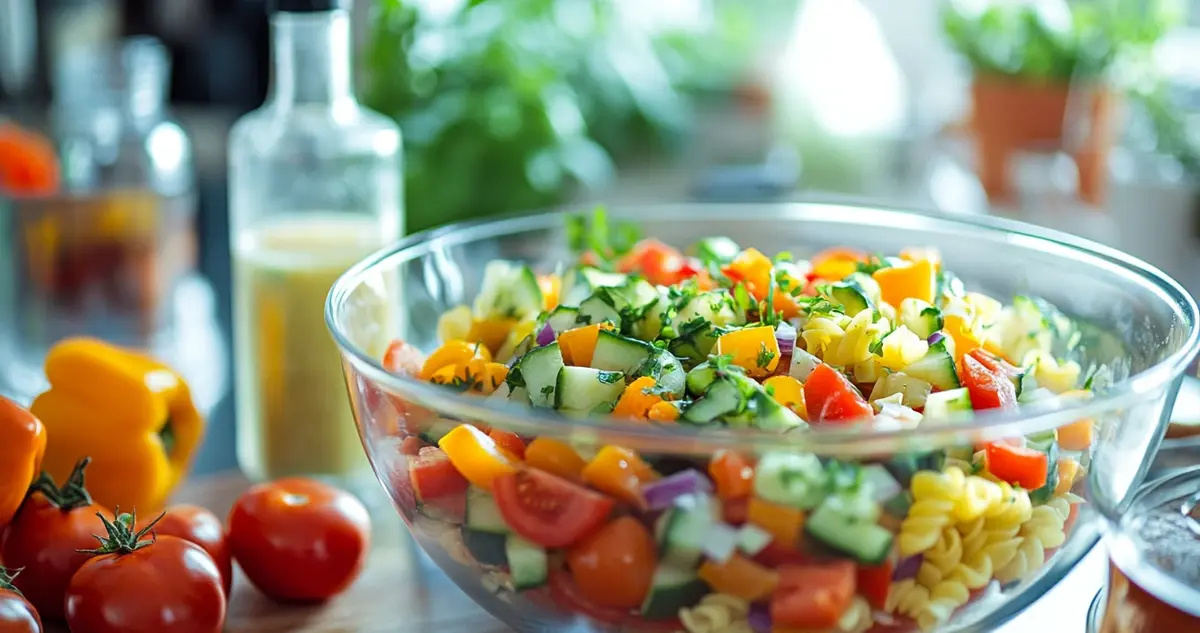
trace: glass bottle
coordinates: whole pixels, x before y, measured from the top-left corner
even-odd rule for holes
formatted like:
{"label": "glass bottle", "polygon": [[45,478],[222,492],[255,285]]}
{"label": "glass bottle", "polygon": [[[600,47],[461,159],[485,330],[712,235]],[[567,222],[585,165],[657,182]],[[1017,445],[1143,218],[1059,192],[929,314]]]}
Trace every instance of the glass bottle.
{"label": "glass bottle", "polygon": [[[265,104],[236,122],[229,141],[230,222],[234,295],[235,369],[239,463],[248,476],[260,480],[299,474],[346,482],[370,473],[352,418],[339,356],[323,321],[324,300],[334,280],[353,263],[402,235],[401,134],[393,121],[360,105],[352,92],[350,3],[336,0],[277,0],[270,4],[273,76]],[[387,327],[380,327],[379,350],[366,350],[382,355]],[[381,306],[378,323],[388,323],[388,315]]]}

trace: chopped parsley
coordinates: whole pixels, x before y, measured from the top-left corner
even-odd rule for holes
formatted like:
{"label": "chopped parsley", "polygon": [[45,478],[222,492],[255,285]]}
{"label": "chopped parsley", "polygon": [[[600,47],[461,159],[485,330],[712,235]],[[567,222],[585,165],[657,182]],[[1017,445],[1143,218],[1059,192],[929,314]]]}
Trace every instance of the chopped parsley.
{"label": "chopped parsley", "polygon": [[572,251],[578,254],[591,253],[595,256],[599,269],[611,270],[615,261],[632,250],[640,237],[640,232],[635,224],[623,222],[610,226],[604,206],[597,206],[590,215],[578,214],[567,217],[566,228],[568,242]]}
{"label": "chopped parsley", "polygon": [[869,257],[866,262],[858,262],[856,265],[856,272],[871,275],[881,269],[889,268],[893,266],[886,258],[881,255],[876,254]]}
{"label": "chopped parsley", "polygon": [[769,350],[765,343],[760,343],[760,349],[757,355],[756,363],[759,368],[766,368],[776,356],[776,352]]}
{"label": "chopped parsley", "polygon": [[609,385],[614,384],[623,379],[623,375],[621,372],[609,371],[602,371],[596,376],[601,383]]}

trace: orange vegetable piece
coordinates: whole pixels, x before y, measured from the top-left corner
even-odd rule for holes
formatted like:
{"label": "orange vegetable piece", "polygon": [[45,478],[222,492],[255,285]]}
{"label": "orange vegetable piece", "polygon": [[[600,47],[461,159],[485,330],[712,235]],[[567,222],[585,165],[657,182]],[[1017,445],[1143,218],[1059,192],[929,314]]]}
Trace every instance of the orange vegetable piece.
{"label": "orange vegetable piece", "polygon": [[467,336],[468,341],[472,343],[481,343],[493,354],[499,350],[504,344],[517,321],[513,319],[498,319],[496,320],[473,320]]}
{"label": "orange vegetable piece", "polygon": [[479,343],[474,343],[461,340],[451,340],[445,342],[426,359],[422,367],[420,377],[424,380],[430,380],[435,373],[447,366],[456,365],[464,365],[472,359],[479,358],[489,363],[492,359],[491,354],[485,346]]}
{"label": "orange vegetable piece", "polygon": [[1080,463],[1071,457],[1063,457],[1058,460],[1057,465],[1058,478],[1056,483],[1055,494],[1059,496],[1069,492],[1078,477],[1080,470]]}
{"label": "orange vegetable piece", "polygon": [[774,265],[771,259],[756,249],[748,248],[737,255],[728,267],[735,275],[746,282],[747,289],[755,299],[761,300],[765,298],[770,282],[770,273]]}
{"label": "orange vegetable piece", "polygon": [[901,250],[899,256],[901,259],[912,262],[923,261],[930,261],[936,268],[940,268],[942,261],[940,252],[936,249],[931,247],[909,247]]}
{"label": "orange vegetable piece", "polygon": [[976,349],[982,347],[981,343],[970,328],[968,323],[960,314],[949,314],[944,317],[943,328],[944,333],[954,341],[954,355],[956,364],[962,360],[963,356]]}
{"label": "orange vegetable piece", "polygon": [[461,424],[439,440],[438,445],[446,454],[457,471],[473,484],[487,490],[491,490],[494,480],[501,476],[515,472],[518,459],[508,451],[498,446],[494,440],[482,431],[470,425]]}
{"label": "orange vegetable piece", "polygon": [[867,256],[860,251],[839,247],[835,247],[819,252],[810,259],[812,267],[812,276],[816,278],[834,281],[840,281],[857,270],[857,263],[867,262]]}
{"label": "orange vegetable piece", "polygon": [[781,506],[753,497],[749,504],[747,514],[747,521],[761,528],[772,535],[775,543],[782,548],[793,551],[797,549],[806,518],[804,512],[798,509]]}
{"label": "orange vegetable piece", "polygon": [[549,311],[554,309],[558,305],[561,288],[561,279],[557,274],[538,275],[538,284],[542,292],[544,300],[544,310]]}
{"label": "orange vegetable piece", "polygon": [[723,563],[718,563],[710,560],[701,565],[698,571],[698,577],[709,585],[715,592],[735,596],[749,602],[754,602],[767,597],[772,593],[778,584],[779,576],[777,572],[762,566],[744,557],[735,554]]}
{"label": "orange vegetable piece", "polygon": [[567,365],[586,367],[590,365],[598,338],[600,329],[613,330],[612,323],[605,322],[571,329],[563,332],[558,336],[558,341],[564,361]]}
{"label": "orange vegetable piece", "polygon": [[657,473],[632,450],[610,445],[602,448],[598,453],[584,468],[582,474],[583,480],[588,484],[603,492],[638,506],[644,504],[641,489],[644,484],[658,479]]}
{"label": "orange vegetable piece", "polygon": [[662,422],[674,422],[679,418],[680,414],[679,408],[671,402],[665,401],[661,401],[652,406],[648,413],[648,418],[653,421]]}
{"label": "orange vegetable piece", "polygon": [[740,454],[732,451],[722,450],[715,454],[709,465],[708,470],[715,483],[718,496],[723,500],[740,499],[749,497],[753,490],[754,469],[750,462]]}
{"label": "orange vegetable piece", "polygon": [[719,337],[716,346],[717,354],[729,354],[732,358],[732,363],[744,368],[750,377],[761,377],[769,375],[778,367],[780,354],[774,328],[770,326],[760,326],[731,331]]}
{"label": "orange vegetable piece", "polygon": [[620,417],[630,417],[638,419],[648,419],[650,408],[664,400],[658,395],[646,393],[647,389],[653,388],[656,384],[654,378],[644,376],[636,379],[626,387],[614,408],[612,415]]}
{"label": "orange vegetable piece", "polygon": [[1089,448],[1093,441],[1094,420],[1090,419],[1082,419],[1061,427],[1057,431],[1057,437],[1060,448],[1071,451],[1083,451]]}
{"label": "orange vegetable piece", "polygon": [[536,437],[525,449],[525,461],[528,466],[547,472],[572,481],[580,481],[587,462],[569,445],[563,442],[546,437]]}
{"label": "orange vegetable piece", "polygon": [[899,306],[904,299],[915,298],[933,304],[936,285],[936,269],[931,261],[922,258],[906,266],[896,266],[878,269],[872,276],[879,285],[883,301],[895,307]]}
{"label": "orange vegetable piece", "polygon": [[53,145],[39,134],[22,128],[14,124],[0,122],[0,190],[19,195],[47,195],[56,192],[60,185],[60,174],[58,161]]}

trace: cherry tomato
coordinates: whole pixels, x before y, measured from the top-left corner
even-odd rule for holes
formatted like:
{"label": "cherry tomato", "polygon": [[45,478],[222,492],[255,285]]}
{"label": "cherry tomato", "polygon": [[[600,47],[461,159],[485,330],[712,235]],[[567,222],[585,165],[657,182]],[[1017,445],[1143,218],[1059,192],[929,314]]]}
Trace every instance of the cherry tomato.
{"label": "cherry tomato", "polygon": [[34,489],[8,527],[2,557],[10,568],[24,568],[14,584],[45,621],[60,621],[63,616],[63,597],[71,577],[92,556],[78,551],[96,547],[95,535],[105,534],[105,526],[98,513],[106,510],[91,501],[81,483],[88,460],[82,460],[67,482],[60,489],[46,475],[35,483]]}
{"label": "cherry tomato", "polygon": [[[232,561],[225,535],[224,527],[218,517],[207,509],[192,505],[181,504],[169,507],[163,516],[153,524],[152,532],[158,536],[171,536],[183,539],[201,547],[212,559],[220,572],[225,593],[229,595],[233,576]],[[143,522],[139,529],[148,526],[154,519]]]}
{"label": "cherry tomato", "polygon": [[0,566],[0,633],[42,633],[43,625],[37,612],[33,607],[13,585],[12,581],[17,574],[11,574],[4,568]]}
{"label": "cherry tomato", "polygon": [[1015,408],[1017,405],[1016,389],[1011,379],[997,371],[991,370],[974,356],[967,354],[961,360],[959,366],[959,376],[962,383],[969,391],[972,408],[976,410]]}
{"label": "cherry tomato", "polygon": [[822,629],[835,627],[855,596],[855,565],[847,560],[829,563],[806,565],[790,565],[779,568],[780,577],[778,586],[770,604],[770,612],[774,625],[784,627]]}
{"label": "cherry tomato", "polygon": [[65,597],[66,622],[72,631],[92,633],[221,633],[224,623],[226,606],[221,574],[211,557],[198,545],[174,536],[159,536],[152,542],[142,540],[137,548],[97,556],[87,561],[72,578]]}
{"label": "cherry tomato", "polygon": [[555,570],[551,572],[549,580],[549,594],[552,601],[562,609],[570,613],[579,613],[599,622],[616,625],[622,625],[622,630],[673,633],[683,628],[677,618],[662,620],[647,620],[631,613],[628,609],[604,607],[590,603],[581,593],[568,571]]}
{"label": "cherry tomato", "polygon": [[499,510],[505,521],[516,533],[544,547],[563,547],[575,543],[596,529],[610,513],[614,504],[613,500],[585,488],[544,472],[528,468],[498,477],[494,482],[493,491]]}
{"label": "cherry tomato", "polygon": [[580,593],[590,602],[602,607],[633,609],[641,605],[650,589],[653,575],[657,563],[654,540],[648,529],[636,519],[626,516],[616,519],[569,550],[567,556],[567,562]]}
{"label": "cherry tomato", "polygon": [[370,521],[367,511],[360,501],[350,494],[322,483],[301,478],[286,478],[275,482],[253,486],[236,501],[228,519],[228,541],[231,553],[252,583],[267,596],[277,600],[304,602],[322,601],[341,592],[353,582],[363,567],[369,546]]}
{"label": "cherry tomato", "polygon": [[850,422],[873,417],[873,409],[849,380],[837,370],[826,364],[822,363],[811,373],[804,386],[805,405],[809,421],[815,423],[828,422]]}

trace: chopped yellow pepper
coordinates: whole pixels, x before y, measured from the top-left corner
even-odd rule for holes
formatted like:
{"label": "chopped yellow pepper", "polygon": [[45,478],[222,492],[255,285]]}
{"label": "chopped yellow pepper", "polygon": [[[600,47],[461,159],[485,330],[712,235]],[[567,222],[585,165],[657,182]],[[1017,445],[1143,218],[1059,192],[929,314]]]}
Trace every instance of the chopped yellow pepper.
{"label": "chopped yellow pepper", "polygon": [[558,306],[561,287],[561,278],[556,274],[538,275],[538,284],[542,292],[544,300],[544,309],[549,312]]}
{"label": "chopped yellow pepper", "polygon": [[879,268],[871,277],[879,284],[882,301],[898,308],[904,299],[915,298],[928,303],[933,303],[936,286],[936,270],[933,263],[927,259],[919,259],[908,265]]}
{"label": "chopped yellow pepper", "polygon": [[943,330],[948,337],[953,340],[953,352],[956,363],[961,360],[963,356],[983,345],[975,335],[967,319],[957,314],[948,314],[944,316]]}
{"label": "chopped yellow pepper", "polygon": [[631,450],[615,446],[604,446],[583,470],[582,475],[585,482],[601,491],[636,505],[642,505],[643,501],[641,490],[643,484],[657,480],[658,476],[649,465],[644,462],[638,454]]}
{"label": "chopped yellow pepper", "polygon": [[768,389],[772,396],[779,404],[792,409],[803,408],[805,403],[802,384],[794,377],[787,375],[779,375],[768,378],[764,383],[764,387]]}
{"label": "chopped yellow pepper", "polygon": [[485,362],[489,362],[493,359],[488,349],[480,343],[472,343],[457,339],[447,341],[427,358],[422,366],[421,375],[422,380],[431,380],[435,373],[448,366],[464,365],[470,361],[477,358],[481,359]]}
{"label": "chopped yellow pepper", "polygon": [[527,465],[576,482],[581,479],[583,471],[587,463],[571,446],[563,442],[546,437],[537,437],[526,447],[525,460]]}
{"label": "chopped yellow pepper", "polygon": [[490,437],[475,427],[467,424],[460,424],[439,440],[438,445],[446,454],[456,470],[471,483],[484,489],[491,490],[494,480],[499,477],[516,471],[516,465],[519,461],[516,457],[501,447]]}
{"label": "chopped yellow pepper", "polygon": [[652,388],[656,385],[654,378],[644,376],[636,379],[627,386],[615,406],[612,415],[620,417],[630,417],[638,419],[646,419],[652,407],[664,400],[659,396],[645,391]]}
{"label": "chopped yellow pepper", "polygon": [[788,550],[795,551],[799,546],[799,540],[802,533],[806,517],[803,511],[795,508],[787,507],[768,502],[756,497],[752,497],[747,508],[747,521],[769,533],[773,538],[774,543]]}
{"label": "chopped yellow pepper", "polygon": [[779,364],[779,349],[774,328],[770,326],[758,326],[760,327],[745,328],[726,333],[719,337],[716,346],[718,354],[731,356],[733,364],[743,367],[748,375],[754,377],[763,377],[771,374]]}
{"label": "chopped yellow pepper", "polygon": [[593,324],[564,331],[558,337],[558,343],[566,365],[585,367],[590,366],[598,338],[600,329],[610,330],[614,329],[612,323],[604,322],[599,324]]}
{"label": "chopped yellow pepper", "polygon": [[675,403],[667,401],[661,401],[652,406],[649,411],[647,416],[650,420],[660,422],[675,422],[680,416],[680,409]]}
{"label": "chopped yellow pepper", "polygon": [[169,495],[185,475],[204,431],[204,421],[194,404],[187,384],[176,372],[149,357],[93,339],[75,338],[62,340],[50,350],[44,365],[50,389],[36,398],[29,410],[44,423],[48,442],[42,468],[58,481],[65,481],[81,457],[91,457],[87,486],[96,502],[107,508],[135,509],[148,515],[162,509]]}

